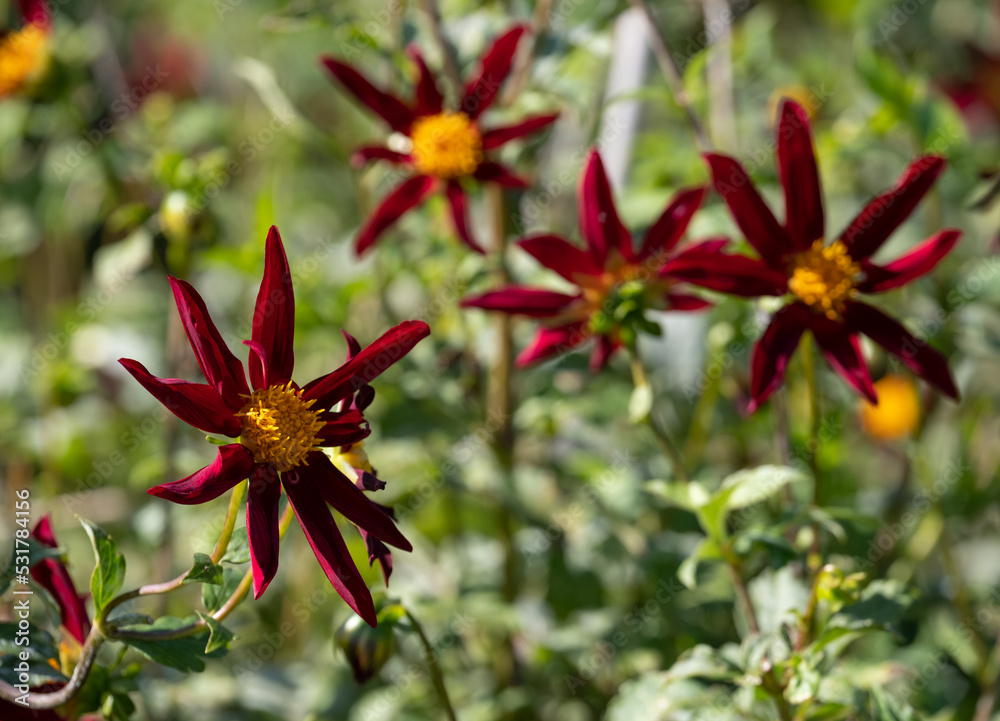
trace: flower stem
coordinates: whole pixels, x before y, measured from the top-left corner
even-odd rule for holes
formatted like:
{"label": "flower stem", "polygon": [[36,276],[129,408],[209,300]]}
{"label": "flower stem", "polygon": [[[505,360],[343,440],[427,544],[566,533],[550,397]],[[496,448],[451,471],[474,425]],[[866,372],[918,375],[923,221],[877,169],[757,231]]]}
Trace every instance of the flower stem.
{"label": "flower stem", "polygon": [[802,357],[803,361],[803,370],[808,389],[810,404],[810,435],[811,441],[807,447],[811,450],[808,454],[810,467],[814,477],[813,506],[820,506],[822,502],[823,479],[818,456],[821,418],[819,393],[815,370],[812,339],[808,339],[803,345]]}
{"label": "flower stem", "polygon": [[631,4],[642,11],[648,21],[650,44],[659,66],[669,85],[674,99],[684,112],[687,120],[695,135],[699,147],[703,150],[707,150],[711,147],[708,136],[702,124],[694,110],[683,84],[683,78],[670,50],[669,45],[660,29],[653,11],[647,0],[630,0]]}
{"label": "flower stem", "polygon": [[[643,423],[649,427],[657,441],[674,474],[677,479],[686,483],[690,482],[690,477],[685,469],[681,454],[667,430],[663,428],[654,416],[652,408],[653,404],[650,399],[649,406],[636,421]],[[638,391],[645,389],[652,399],[652,388],[636,348],[630,347],[629,349],[634,388]]]}
{"label": "flower stem", "polygon": [[741,565],[739,559],[731,550],[726,550],[725,556],[736,594],[744,613],[748,629],[752,635],[760,635],[759,621],[747,586],[743,578]]}
{"label": "flower stem", "polygon": [[443,675],[437,662],[436,655],[432,645],[426,635],[423,628],[410,609],[406,609],[406,613],[425,650],[428,667],[435,690],[440,700],[449,721],[457,721],[457,717],[448,694]]}
{"label": "flower stem", "polygon": [[[70,701],[82,688],[96,660],[99,650],[106,638],[96,623],[82,646],[79,660],[67,684],[55,692],[49,693],[29,693],[27,701],[28,709],[52,709]],[[24,696],[6,681],[0,680],[0,699],[14,703],[15,698]]]}

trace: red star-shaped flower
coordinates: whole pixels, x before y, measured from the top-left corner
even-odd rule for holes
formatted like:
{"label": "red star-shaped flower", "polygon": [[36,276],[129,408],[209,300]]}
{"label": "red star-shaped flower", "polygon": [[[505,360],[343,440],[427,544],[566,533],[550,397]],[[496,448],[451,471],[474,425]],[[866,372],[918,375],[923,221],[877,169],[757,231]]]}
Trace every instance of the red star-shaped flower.
{"label": "red star-shaped flower", "polygon": [[591,368],[597,372],[636,329],[657,333],[659,327],[643,315],[646,309],[692,311],[710,307],[708,301],[685,293],[671,278],[675,264],[686,264],[690,255],[710,257],[726,244],[726,240],[708,240],[680,251],[675,249],[704,196],[704,187],[677,192],[658,220],[648,230],[639,249],[635,250],[632,236],[619,219],[603,164],[597,151],[591,151],[581,183],[578,197],[580,230],[588,249],[582,249],[559,236],[545,235],[521,239],[517,244],[546,266],[580,288],[572,294],[515,285],[463,300],[462,305],[543,319],[532,344],[521,353],[516,362],[523,367],[579,345],[592,336],[598,341],[591,355]]}
{"label": "red star-shaped flower", "polygon": [[676,266],[676,276],[710,289],[747,297],[764,295],[787,296],[790,301],[776,313],[754,349],[751,364],[751,411],[755,410],[780,384],[788,362],[805,330],[810,331],[830,365],[857,391],[874,404],[878,401],[859,344],[863,334],[896,356],[916,374],[948,396],[959,397],[944,357],[880,310],[858,299],[860,294],[878,293],[897,288],[931,271],[959,240],[960,230],[940,230],[908,254],[883,266],[870,259],[913,210],[944,168],[945,160],[934,156],[921,157],[912,162],[894,187],[871,201],[832,242],[827,243],[820,185],[807,113],[795,102],[783,101],[777,133],[778,167],[785,195],[786,223],[780,224],[754,188],[744,168],[733,158],[717,154],[706,154],[714,186],[726,202],[739,228],[760,256],[759,260],[740,255],[716,254],[714,258],[690,256],[690,267]]}
{"label": "red star-shaped flower", "polygon": [[558,114],[532,116],[517,124],[486,130],[480,126],[480,117],[491,105],[510,70],[513,55],[526,28],[519,24],[498,38],[482,58],[479,71],[465,82],[457,110],[446,110],[442,93],[418,50],[413,46],[408,51],[419,72],[414,101],[410,103],[377,88],[354,68],[332,57],[322,57],[323,64],[338,81],[363,104],[383,119],[392,130],[408,137],[409,151],[403,152],[382,146],[361,147],[351,160],[360,165],[372,160],[385,160],[412,170],[413,174],[390,192],[363,225],[356,239],[356,251],[360,255],[376,242],[380,235],[402,215],[420,204],[436,191],[443,190],[450,205],[456,231],[463,242],[477,252],[484,252],[469,229],[465,181],[492,182],[509,188],[523,188],[528,184],[501,164],[487,158],[487,154],[508,142],[544,128],[557,118]]}
{"label": "red star-shaped flower", "polygon": [[265,268],[253,315],[252,339],[243,343],[249,347],[249,386],[242,363],[228,349],[195,289],[182,280],[170,278],[181,319],[207,383],[156,378],[134,359],[120,361],[136,380],[180,419],[204,432],[237,438],[236,442],[220,447],[215,462],[182,480],[154,487],[148,493],[182,504],[198,504],[213,500],[249,477],[250,481],[246,518],[252,561],[254,597],[259,598],[275,574],[278,564],[278,510],[283,489],[325,574],[343,599],[373,627],[376,620],[372,598],[327,507],[327,503],[367,534],[407,552],[412,548],[380,505],[371,502],[354,482],[338,470],[322,449],[357,444],[370,433],[361,411],[372,396],[368,383],[411,350],[430,331],[426,323],[415,321],[402,322],[363,350],[350,337],[351,357],[342,367],[301,387],[292,381],[294,300],[288,263],[277,229],[272,228],[267,238]]}

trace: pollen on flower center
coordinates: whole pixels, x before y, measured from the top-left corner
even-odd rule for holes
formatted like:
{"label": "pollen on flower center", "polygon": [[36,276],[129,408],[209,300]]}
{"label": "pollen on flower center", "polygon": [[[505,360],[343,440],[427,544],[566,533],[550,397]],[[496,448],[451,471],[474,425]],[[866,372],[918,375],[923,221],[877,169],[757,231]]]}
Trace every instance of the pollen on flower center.
{"label": "pollen on flower center", "polygon": [[448,179],[472,174],[482,161],[482,138],[475,124],[463,113],[443,113],[419,118],[411,126],[412,156],[417,170],[423,174]]}
{"label": "pollen on flower center", "polygon": [[286,471],[306,463],[306,455],[319,447],[318,434],[325,424],[320,419],[321,410],[311,410],[315,400],[303,400],[300,391],[293,388],[291,382],[254,391],[250,396],[248,402],[237,415],[243,418],[240,442],[252,452],[256,461],[273,465],[280,471]]}
{"label": "pollen on flower center", "polygon": [[853,294],[856,279],[860,272],[860,266],[851,259],[845,244],[838,240],[825,247],[822,240],[816,240],[808,251],[797,254],[793,260],[792,273],[788,283],[789,290],[805,303],[815,310],[822,312],[831,319],[838,319],[843,313],[845,300]]}
{"label": "pollen on flower center", "polygon": [[29,23],[19,31],[9,33],[0,40],[0,98],[18,92],[42,65],[45,56],[46,32],[36,24]]}

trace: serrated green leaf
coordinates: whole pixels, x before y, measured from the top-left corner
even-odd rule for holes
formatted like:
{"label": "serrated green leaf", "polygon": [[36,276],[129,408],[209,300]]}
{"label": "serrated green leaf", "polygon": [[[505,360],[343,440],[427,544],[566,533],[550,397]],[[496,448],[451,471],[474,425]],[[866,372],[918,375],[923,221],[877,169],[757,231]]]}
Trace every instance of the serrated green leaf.
{"label": "serrated green leaf", "polygon": [[202,603],[209,612],[216,612],[232,596],[244,575],[242,570],[231,568],[224,568],[220,585],[205,584],[202,588]]}
{"label": "serrated green leaf", "polygon": [[183,583],[190,583],[197,582],[216,585],[221,585],[223,580],[223,567],[214,563],[209,555],[202,553],[196,553],[194,556],[193,565],[191,569],[185,577]]}
{"label": "serrated green leaf", "polygon": [[116,595],[123,585],[126,569],[126,562],[124,556],[117,550],[117,546],[113,539],[98,526],[82,518],[78,517],[85,529],[91,541],[97,563],[91,578],[91,593],[95,607],[95,613],[99,614],[104,608]]}
{"label": "serrated green leaf", "polygon": [[[137,651],[150,660],[183,672],[202,672],[205,668],[204,658],[208,631],[203,631],[196,634],[177,639],[161,640],[153,640],[122,638],[123,642]],[[180,618],[165,616],[158,619],[153,623],[127,627],[129,631],[167,631],[176,630],[197,622],[197,617]]]}
{"label": "serrated green leaf", "polygon": [[205,622],[209,629],[209,638],[205,646],[205,653],[210,654],[219,649],[228,649],[230,643],[238,638],[219,621],[208,615],[201,612],[197,612],[198,617]]}

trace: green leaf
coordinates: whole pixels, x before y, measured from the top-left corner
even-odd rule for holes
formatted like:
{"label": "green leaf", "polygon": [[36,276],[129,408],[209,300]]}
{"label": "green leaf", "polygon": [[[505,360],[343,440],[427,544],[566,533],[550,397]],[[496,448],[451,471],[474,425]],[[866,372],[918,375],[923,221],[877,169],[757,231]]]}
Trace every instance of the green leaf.
{"label": "green leaf", "polygon": [[725,495],[726,500],[725,507],[728,512],[756,505],[768,499],[791,483],[806,480],[806,475],[794,468],[784,466],[764,465],[758,467],[741,470],[726,477],[718,494],[728,491]]}
{"label": "green leaf", "polygon": [[[33,537],[29,536],[27,540],[28,546],[28,562],[29,568],[48,558],[59,558],[63,552],[58,548],[52,548],[41,543]],[[16,574],[17,565],[24,565],[17,563],[18,555],[16,546],[12,549],[10,561],[0,576],[0,596],[7,592]]]}
{"label": "green leaf", "polygon": [[688,678],[696,678],[720,681],[736,681],[745,671],[723,655],[722,650],[704,644],[700,644],[685,652],[681,656],[667,672],[668,677],[674,680]]}
{"label": "green leaf", "polygon": [[126,562],[124,556],[117,550],[117,546],[111,537],[98,526],[82,518],[78,517],[90,538],[97,563],[91,578],[91,592],[95,607],[95,613],[99,614],[103,609],[115,596],[123,585],[126,569]]}
{"label": "green leaf", "polygon": [[[183,672],[202,672],[205,668],[206,631],[202,631],[196,634],[176,639],[155,640],[122,638],[124,642],[150,660]],[[180,618],[165,616],[156,620],[153,624],[127,627],[129,631],[173,631],[197,622],[197,617]]]}
{"label": "green leaf", "polygon": [[694,504],[692,503],[687,483],[657,479],[645,482],[643,488],[646,492],[662,500],[668,505],[690,511],[694,511]]}
{"label": "green leaf", "polygon": [[205,584],[202,588],[202,603],[209,612],[216,612],[232,596],[244,575],[242,570],[231,568],[224,568],[220,585]]}
{"label": "green leaf", "polygon": [[219,621],[208,615],[201,612],[197,612],[198,617],[206,623],[209,629],[209,638],[205,647],[205,653],[210,654],[219,649],[229,649],[229,644],[238,638]]}
{"label": "green leaf", "polygon": [[831,617],[828,628],[847,628],[853,630],[859,630],[869,628],[880,628],[896,633],[894,626],[899,622],[913,601],[913,597],[909,594],[901,583],[891,580],[878,580],[873,582],[862,592],[860,600],[843,608]]}
{"label": "green leaf", "polygon": [[891,697],[882,688],[874,687],[870,689],[871,712],[873,721],[918,721],[915,713],[911,707],[904,702]]}
{"label": "green leaf", "polygon": [[209,555],[202,553],[195,553],[193,566],[184,579],[184,584],[195,582],[217,585],[221,585],[223,581],[223,567],[214,563]]}
{"label": "green leaf", "polygon": [[689,589],[695,588],[698,564],[702,561],[723,559],[723,555],[719,545],[713,538],[703,538],[695,549],[680,565],[677,572],[677,578]]}
{"label": "green leaf", "polygon": [[246,563],[250,561],[250,552],[246,526],[240,526],[234,530],[226,553],[220,561],[236,565]]}

